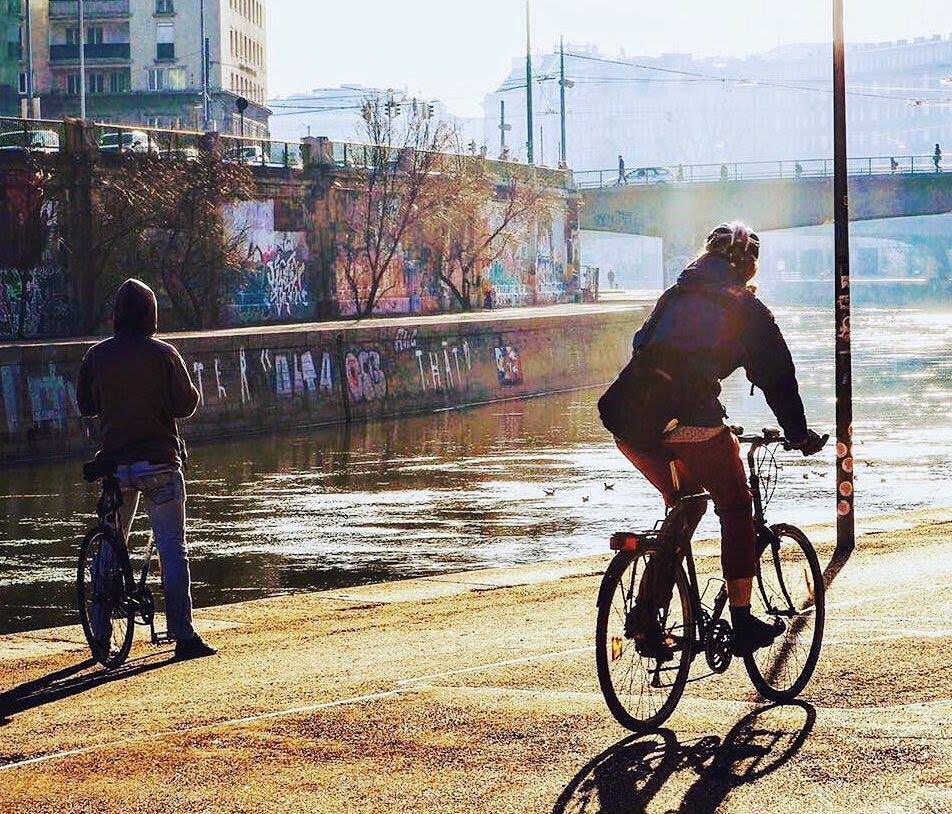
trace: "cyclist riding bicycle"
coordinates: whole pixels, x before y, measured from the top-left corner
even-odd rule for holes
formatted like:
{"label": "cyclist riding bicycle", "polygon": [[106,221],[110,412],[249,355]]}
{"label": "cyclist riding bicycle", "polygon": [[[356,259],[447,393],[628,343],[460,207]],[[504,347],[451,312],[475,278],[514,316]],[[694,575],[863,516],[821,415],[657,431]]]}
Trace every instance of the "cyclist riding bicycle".
{"label": "cyclist riding bicycle", "polygon": [[[681,274],[676,284],[663,293],[645,324],[633,338],[633,358],[598,403],[601,417],[623,455],[658,489],[669,508],[680,498],[707,489],[719,516],[722,536],[721,561],[729,598],[735,655],[745,655],[770,644],[783,630],[783,625],[770,625],[751,614],[750,604],[756,554],[751,494],[736,438],[723,421],[727,413],[719,401],[720,381],[742,366],[751,384],[760,388],[792,446],[811,456],[822,448],[825,440],[808,428],[791,354],[772,314],[757,297],[750,282],[756,273],[760,240],[747,224],[732,222],[719,225],[707,237],[703,251]],[[657,567],[645,573],[636,603],[637,636],[644,651],[663,652],[662,635],[655,608],[666,607],[673,588],[673,569]],[[706,502],[699,501],[687,507],[686,534],[690,537],[704,513]]]}
{"label": "cyclist riding bicycle", "polygon": [[[137,279],[127,279],[117,290],[114,306],[114,336],[95,345],[87,353],[80,368],[76,393],[81,415],[100,418],[101,446],[95,458],[115,467],[124,498],[122,510],[123,537],[127,537],[142,494],[160,559],[162,581],[169,635],[176,640],[176,658],[191,658],[213,654],[217,651],[201,639],[193,630],[189,564],[185,536],[185,484],[182,471],[184,447],[177,431],[176,419],[192,416],[200,399],[179,353],[172,346],[153,337],[157,329],[157,302],[153,290]],[[108,637],[108,631],[97,631],[97,635]]]}

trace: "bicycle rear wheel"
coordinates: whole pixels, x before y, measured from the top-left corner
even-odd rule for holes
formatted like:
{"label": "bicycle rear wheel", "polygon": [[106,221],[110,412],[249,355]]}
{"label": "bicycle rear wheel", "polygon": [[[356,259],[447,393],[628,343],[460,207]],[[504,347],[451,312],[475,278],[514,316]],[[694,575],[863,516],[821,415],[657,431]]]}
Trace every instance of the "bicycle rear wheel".
{"label": "bicycle rear wheel", "polygon": [[691,664],[694,639],[694,621],[687,578],[681,565],[676,566],[674,590],[667,607],[657,610],[667,657],[658,658],[640,651],[632,635],[634,609],[642,578],[654,552],[637,553],[621,551],[610,562],[601,584],[596,625],[596,664],[600,687],[610,711],[620,724],[635,732],[649,731],[661,725],[673,712],[685,688]]}
{"label": "bicycle rear wheel", "polygon": [[134,631],[134,609],[126,594],[125,585],[131,581],[131,573],[126,573],[130,567],[113,533],[108,528],[96,528],[85,537],[81,546],[77,575],[77,599],[81,623],[93,657],[107,668],[116,668],[125,661],[131,649]]}
{"label": "bicycle rear wheel", "polygon": [[814,672],[820,653],[825,620],[825,587],[818,557],[809,540],[801,530],[791,525],[779,524],[770,528],[773,538],[763,551],[756,566],[752,604],[754,612],[771,620],[780,619],[786,626],[785,631],[768,647],[758,650],[744,658],[745,666],[754,686],[763,697],[778,702],[787,701],[797,696],[804,688]]}

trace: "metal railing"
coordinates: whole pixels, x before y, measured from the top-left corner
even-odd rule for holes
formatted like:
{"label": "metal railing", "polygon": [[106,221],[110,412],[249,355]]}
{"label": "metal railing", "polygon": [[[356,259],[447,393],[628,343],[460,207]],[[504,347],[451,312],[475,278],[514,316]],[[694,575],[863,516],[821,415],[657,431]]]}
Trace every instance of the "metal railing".
{"label": "metal railing", "polygon": [[[622,176],[618,169],[573,171],[576,186],[580,188],[599,188],[619,186],[633,186],[761,180],[833,177],[833,158],[769,161],[733,162],[668,166],[641,167],[626,170]],[[859,157],[848,159],[848,175],[861,175],[915,174],[944,171],[940,161],[937,168],[933,155]]]}
{"label": "metal railing", "polygon": [[[132,124],[96,122],[88,126],[101,154],[153,154],[195,158],[200,150],[206,149],[207,134],[196,131],[163,129]],[[304,165],[305,147],[301,142],[291,142],[258,137],[219,133],[221,157],[253,167],[301,169]],[[7,151],[54,153],[66,150],[66,136],[63,122],[59,120],[38,120],[0,117],[0,153]],[[388,148],[362,143],[333,141],[327,155],[315,156],[314,160],[343,168],[365,169],[374,166],[374,162],[399,160],[400,148]],[[566,170],[479,157],[466,153],[444,153],[432,154],[456,159],[460,154],[472,160],[484,160],[493,173],[499,176],[526,180],[530,177],[555,185],[564,185],[568,180]]]}
{"label": "metal railing", "polygon": [[[126,17],[130,15],[130,5],[129,0],[87,0],[84,4],[84,16],[86,20]],[[76,19],[78,15],[78,0],[50,0],[49,9],[49,18],[54,19]]]}

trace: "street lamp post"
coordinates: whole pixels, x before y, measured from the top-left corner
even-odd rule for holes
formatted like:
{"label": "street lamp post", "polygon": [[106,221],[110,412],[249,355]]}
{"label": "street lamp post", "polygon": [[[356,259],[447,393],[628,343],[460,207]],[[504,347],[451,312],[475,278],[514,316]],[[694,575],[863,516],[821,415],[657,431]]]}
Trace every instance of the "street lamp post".
{"label": "street lamp post", "polygon": [[849,213],[847,179],[847,148],[843,0],[833,0],[833,56],[834,196],[834,243],[835,269],[834,273],[835,345],[836,447],[837,471],[837,554],[848,554],[855,545],[852,433],[853,429],[851,355],[849,236]]}
{"label": "street lamp post", "polygon": [[208,67],[208,45],[206,35],[206,30],[205,7],[204,0],[199,0],[200,43],[201,63],[202,102],[203,124],[203,129],[208,132],[210,124],[209,95],[208,88],[209,84]]}
{"label": "street lamp post", "polygon": [[84,11],[84,0],[78,0],[79,52],[79,68],[80,118],[86,120],[86,83],[85,60],[85,34]]}

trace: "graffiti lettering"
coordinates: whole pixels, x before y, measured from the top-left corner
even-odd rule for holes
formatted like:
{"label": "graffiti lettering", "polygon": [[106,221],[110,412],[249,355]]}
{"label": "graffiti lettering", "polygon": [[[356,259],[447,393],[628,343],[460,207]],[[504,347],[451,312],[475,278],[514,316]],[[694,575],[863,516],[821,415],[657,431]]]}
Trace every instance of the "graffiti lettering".
{"label": "graffiti lettering", "polygon": [[497,373],[500,384],[507,385],[522,384],[523,378],[521,364],[518,352],[516,349],[510,346],[495,347],[495,354],[497,369]]}
{"label": "graffiti lettering", "polygon": [[247,364],[244,347],[239,350],[239,373],[241,393],[241,400],[243,404],[250,400],[250,390],[247,375]]}
{"label": "graffiti lettering", "polygon": [[3,366],[0,370],[0,384],[2,388],[4,407],[8,432],[12,434],[17,430],[19,417],[18,412],[17,385],[17,379],[14,373],[12,366]]}
{"label": "graffiti lettering", "polygon": [[415,349],[417,346],[417,329],[399,328],[396,333],[396,337],[394,343],[394,349],[397,353]]}
{"label": "graffiti lettering", "polygon": [[56,373],[51,363],[48,375],[39,377],[28,377],[28,390],[33,420],[36,425],[51,424],[63,428],[68,414],[77,412],[74,387],[72,383]]}
{"label": "graffiti lettering", "polygon": [[322,357],[319,387],[321,391],[330,392],[333,390],[333,380],[330,354],[327,352],[323,352]]}
{"label": "graffiti lettering", "polygon": [[226,388],[222,385],[221,376],[220,363],[218,357],[214,358],[214,368],[217,392],[217,396],[219,400],[224,400],[227,396]]}
{"label": "graffiti lettering", "polygon": [[205,402],[204,398],[203,379],[202,374],[204,367],[203,363],[196,360],[193,364],[193,369],[197,382],[197,387],[199,394],[199,405],[204,405]]}
{"label": "graffiti lettering", "polygon": [[380,365],[380,354],[375,350],[363,350],[356,354],[352,352],[347,354],[345,361],[345,368],[348,387],[353,400],[357,402],[362,401],[372,402],[382,398],[386,395],[387,389],[386,377]]}
{"label": "graffiti lettering", "polygon": [[274,360],[274,365],[276,384],[276,393],[279,395],[289,395],[293,393],[292,380],[288,361],[286,355],[275,355]]}

